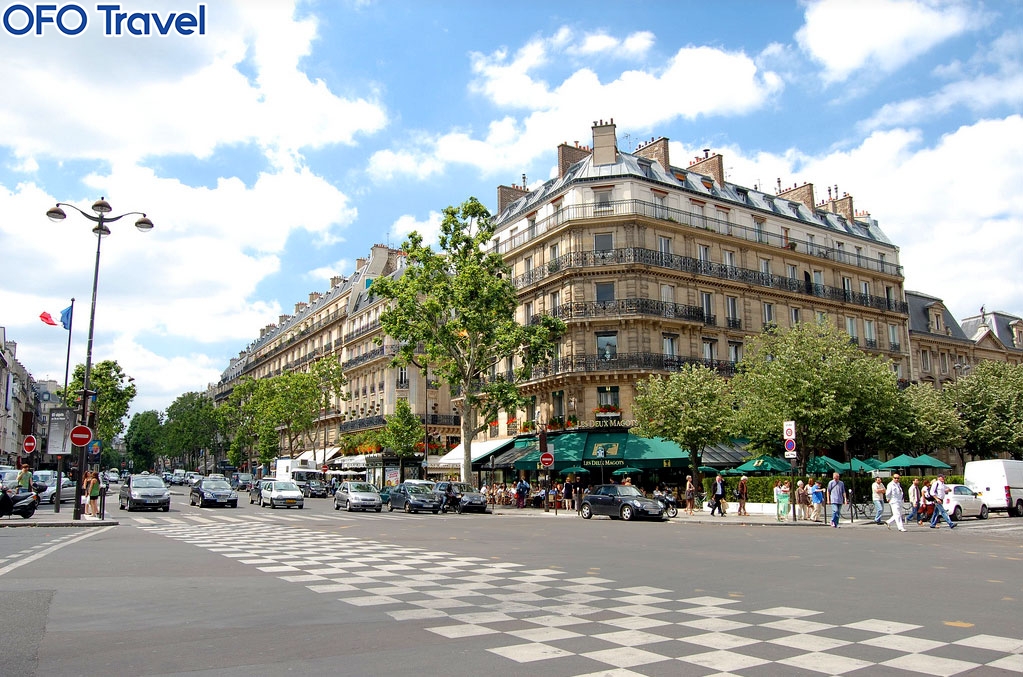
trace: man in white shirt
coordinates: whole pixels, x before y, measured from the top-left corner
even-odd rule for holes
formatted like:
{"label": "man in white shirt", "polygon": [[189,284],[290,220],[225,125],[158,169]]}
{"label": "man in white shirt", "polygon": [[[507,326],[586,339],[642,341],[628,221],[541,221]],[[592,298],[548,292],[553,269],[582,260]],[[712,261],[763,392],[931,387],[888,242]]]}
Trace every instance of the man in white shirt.
{"label": "man in white shirt", "polygon": [[904,493],[900,483],[900,476],[895,473],[886,488],[885,495],[892,511],[892,517],[886,521],[886,526],[890,531],[892,522],[894,522],[900,532],[905,532],[902,511],[902,507]]}
{"label": "man in white shirt", "polygon": [[937,523],[940,518],[944,518],[950,529],[954,529],[956,525],[949,517],[943,505],[943,500],[947,492],[947,488],[944,482],[944,475],[939,475],[937,479],[932,483],[930,491],[932,497],[934,501],[934,513],[931,519],[930,528],[936,528]]}

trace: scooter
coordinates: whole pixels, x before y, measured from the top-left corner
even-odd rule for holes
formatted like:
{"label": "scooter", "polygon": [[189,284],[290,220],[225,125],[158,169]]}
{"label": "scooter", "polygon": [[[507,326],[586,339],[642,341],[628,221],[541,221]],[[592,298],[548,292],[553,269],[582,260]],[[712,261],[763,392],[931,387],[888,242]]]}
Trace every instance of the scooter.
{"label": "scooter", "polygon": [[678,503],[673,494],[669,493],[665,493],[654,498],[661,504],[668,519],[677,517],[678,511]]}
{"label": "scooter", "polygon": [[0,517],[18,515],[26,519],[33,516],[40,502],[39,494],[37,489],[38,485],[33,485],[33,490],[26,493],[19,493],[12,496],[8,489],[4,488],[0,494]]}
{"label": "scooter", "polygon": [[460,514],[462,513],[462,507],[461,494],[449,494],[444,497],[441,508],[442,513],[446,513],[449,509]]}

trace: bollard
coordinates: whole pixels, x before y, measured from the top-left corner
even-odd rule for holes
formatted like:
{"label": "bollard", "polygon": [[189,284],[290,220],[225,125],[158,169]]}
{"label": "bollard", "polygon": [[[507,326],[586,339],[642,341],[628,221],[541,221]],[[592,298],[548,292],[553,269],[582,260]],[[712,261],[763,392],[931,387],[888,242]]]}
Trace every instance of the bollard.
{"label": "bollard", "polygon": [[105,500],[107,492],[107,487],[101,487],[100,494],[100,508],[99,506],[100,514],[100,519],[105,521]]}

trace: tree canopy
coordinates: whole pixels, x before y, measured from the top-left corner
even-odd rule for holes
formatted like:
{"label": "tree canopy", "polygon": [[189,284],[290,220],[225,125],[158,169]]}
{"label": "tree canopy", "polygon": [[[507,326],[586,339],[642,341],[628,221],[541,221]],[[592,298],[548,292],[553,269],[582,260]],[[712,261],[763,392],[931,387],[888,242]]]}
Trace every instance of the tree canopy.
{"label": "tree canopy", "polygon": [[556,342],[566,329],[563,322],[547,315],[537,315],[525,326],[516,323],[516,292],[503,256],[489,248],[495,231],[489,211],[472,196],[459,206],[445,207],[439,240],[440,252],[434,252],[417,232],[411,233],[401,247],[408,263],[400,275],[375,279],[370,292],[391,302],[379,320],[386,333],[401,343],[394,363],[422,365],[415,352],[421,344],[431,369],[455,390],[461,419],[461,435],[465,451],[461,471],[463,482],[471,478],[471,439],[503,410],[512,410],[522,403],[515,383],[529,376],[534,365],[553,356]]}
{"label": "tree canopy", "polygon": [[187,392],[177,397],[167,409],[164,427],[164,441],[167,454],[172,457],[181,457],[188,468],[198,467],[200,457],[204,451],[211,451],[215,449],[221,426],[221,420],[214,408],[212,400],[205,393]]}
{"label": "tree canopy", "polygon": [[155,409],[134,414],[129,423],[127,431],[124,435],[127,455],[131,461],[131,467],[137,472],[155,468],[156,458],[164,454],[163,414]]}
{"label": "tree canopy", "polygon": [[[115,360],[104,360],[92,365],[90,376],[90,389],[97,394],[90,403],[90,412],[95,412],[94,439],[101,441],[104,455],[103,462],[104,467],[112,466],[116,460],[112,455],[112,440],[124,431],[126,418],[129,408],[137,393],[136,386]],[[81,393],[84,388],[84,363],[75,366],[68,388],[69,397],[64,397],[63,391],[58,391],[67,402],[80,402]]]}
{"label": "tree canopy", "polygon": [[948,388],[954,404],[966,426],[965,438],[962,447],[962,461],[967,455],[975,459],[991,458],[1000,452],[1007,452],[1014,458],[1023,459],[1023,365],[1011,365],[999,362],[984,361],[975,366],[969,375],[961,377]]}

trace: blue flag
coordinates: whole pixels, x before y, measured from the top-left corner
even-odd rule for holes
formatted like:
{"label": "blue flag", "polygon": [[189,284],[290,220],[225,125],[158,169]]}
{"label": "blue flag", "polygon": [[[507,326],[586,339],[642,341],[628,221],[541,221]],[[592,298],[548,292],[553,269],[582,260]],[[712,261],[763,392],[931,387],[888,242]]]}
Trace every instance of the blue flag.
{"label": "blue flag", "polygon": [[61,311],[61,318],[60,320],[62,325],[66,330],[70,330],[72,321],[73,309],[73,305]]}

